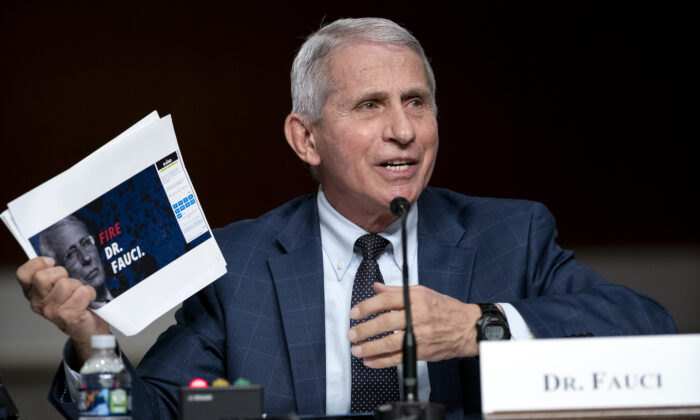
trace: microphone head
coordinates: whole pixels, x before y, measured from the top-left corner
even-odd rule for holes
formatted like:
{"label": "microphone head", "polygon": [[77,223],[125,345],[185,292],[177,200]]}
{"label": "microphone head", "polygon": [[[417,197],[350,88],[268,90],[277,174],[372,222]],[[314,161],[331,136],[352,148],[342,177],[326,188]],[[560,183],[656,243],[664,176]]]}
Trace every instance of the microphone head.
{"label": "microphone head", "polygon": [[391,201],[390,208],[393,214],[397,216],[402,216],[407,213],[410,207],[410,203],[406,198],[402,197],[396,197]]}

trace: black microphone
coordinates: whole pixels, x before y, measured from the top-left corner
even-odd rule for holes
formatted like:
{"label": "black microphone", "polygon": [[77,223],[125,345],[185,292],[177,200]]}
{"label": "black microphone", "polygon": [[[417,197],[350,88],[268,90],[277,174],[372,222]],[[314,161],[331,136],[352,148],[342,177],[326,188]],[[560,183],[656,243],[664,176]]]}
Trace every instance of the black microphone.
{"label": "black microphone", "polygon": [[390,208],[393,214],[400,217],[406,215],[410,208],[410,204],[408,200],[403,197],[397,197],[392,200],[390,204]]}
{"label": "black microphone", "polygon": [[411,204],[403,197],[396,197],[391,202],[390,207],[393,214],[397,216],[401,217],[402,230],[401,234],[402,238],[403,272],[403,285],[404,303],[406,323],[405,332],[403,343],[403,401],[417,401],[417,363],[415,338],[413,333],[409,291],[408,278],[406,219]]}
{"label": "black microphone", "polygon": [[418,394],[416,344],[412,324],[408,279],[407,244],[406,220],[410,205],[407,199],[400,197],[395,197],[390,204],[391,211],[395,215],[401,217],[402,232],[403,280],[404,303],[406,322],[405,333],[403,343],[403,400],[398,402],[385,404],[378,407],[375,412],[375,420],[445,420],[444,405],[431,402],[418,402]]}

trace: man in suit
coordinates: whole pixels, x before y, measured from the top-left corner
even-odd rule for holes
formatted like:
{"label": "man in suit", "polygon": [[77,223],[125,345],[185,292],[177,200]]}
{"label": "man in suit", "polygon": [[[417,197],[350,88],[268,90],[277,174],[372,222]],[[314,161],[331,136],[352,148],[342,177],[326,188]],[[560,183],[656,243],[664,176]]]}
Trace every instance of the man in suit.
{"label": "man in suit", "polygon": [[[311,166],[321,185],[315,194],[298,198],[254,220],[237,222],[214,232],[228,264],[229,273],[185,302],[176,317],[178,322],[161,336],[133,374],[134,418],[173,418],[177,410],[177,389],[194,377],[244,377],[264,387],[265,411],[272,416],[293,412],[318,415],[371,410],[376,404],[398,398],[396,381],[404,323],[401,284],[402,249],[399,224],[388,205],[398,195],[413,203],[407,217],[407,253],[413,318],[418,350],[418,398],[443,403],[449,419],[479,414],[478,339],[486,339],[481,328],[487,312],[509,325],[515,339],[595,335],[644,334],[676,332],[672,318],[658,303],[629,289],[608,283],[556,245],[554,220],[543,205],[523,201],[473,198],[428,186],[438,147],[434,77],[419,42],[400,26],[384,19],[350,19],[333,22],[310,37],[298,53],[292,69],[293,110],[284,123],[287,140],[299,158]],[[47,259],[34,259],[19,268],[17,275],[34,310],[51,320],[70,336],[50,397],[64,414],[75,417],[75,405],[70,395],[74,372],[89,353],[89,336],[109,332],[109,326],[85,308],[96,295]],[[354,288],[370,279],[369,288],[359,300]],[[376,388],[369,387],[366,377],[382,378]],[[372,241],[373,256],[366,250],[362,237]],[[366,398],[372,399],[371,407],[354,404]]]}

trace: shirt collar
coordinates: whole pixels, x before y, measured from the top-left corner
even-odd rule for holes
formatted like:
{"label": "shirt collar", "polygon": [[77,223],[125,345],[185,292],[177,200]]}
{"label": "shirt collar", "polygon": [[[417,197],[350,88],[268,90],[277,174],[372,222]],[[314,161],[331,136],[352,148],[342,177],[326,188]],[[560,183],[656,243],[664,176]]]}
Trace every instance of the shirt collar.
{"label": "shirt collar", "polygon": [[[335,272],[338,280],[341,280],[352,260],[355,241],[361,236],[368,233],[338,212],[328,201],[320,186],[317,197],[322,244],[323,250]],[[401,269],[403,261],[401,238],[401,220],[397,219],[383,231],[378,234],[388,240],[391,246],[387,246],[387,252],[392,258],[394,263]],[[417,250],[417,219],[418,215],[417,202],[411,206],[406,220],[407,238],[407,254],[410,262],[413,258]]]}

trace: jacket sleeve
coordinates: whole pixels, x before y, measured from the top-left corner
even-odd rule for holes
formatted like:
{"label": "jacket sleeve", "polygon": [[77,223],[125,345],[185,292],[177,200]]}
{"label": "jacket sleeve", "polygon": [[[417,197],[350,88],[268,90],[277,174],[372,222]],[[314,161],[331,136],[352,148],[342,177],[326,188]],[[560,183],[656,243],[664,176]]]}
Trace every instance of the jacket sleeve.
{"label": "jacket sleeve", "polygon": [[676,325],[668,311],[656,301],[627,287],[610,283],[593,270],[577,263],[572,252],[561,249],[555,242],[557,234],[553,217],[544,205],[535,202],[529,227],[526,272],[525,298],[510,302],[520,313],[535,336],[540,338],[566,337],[587,335],[604,336],[677,333]]}

